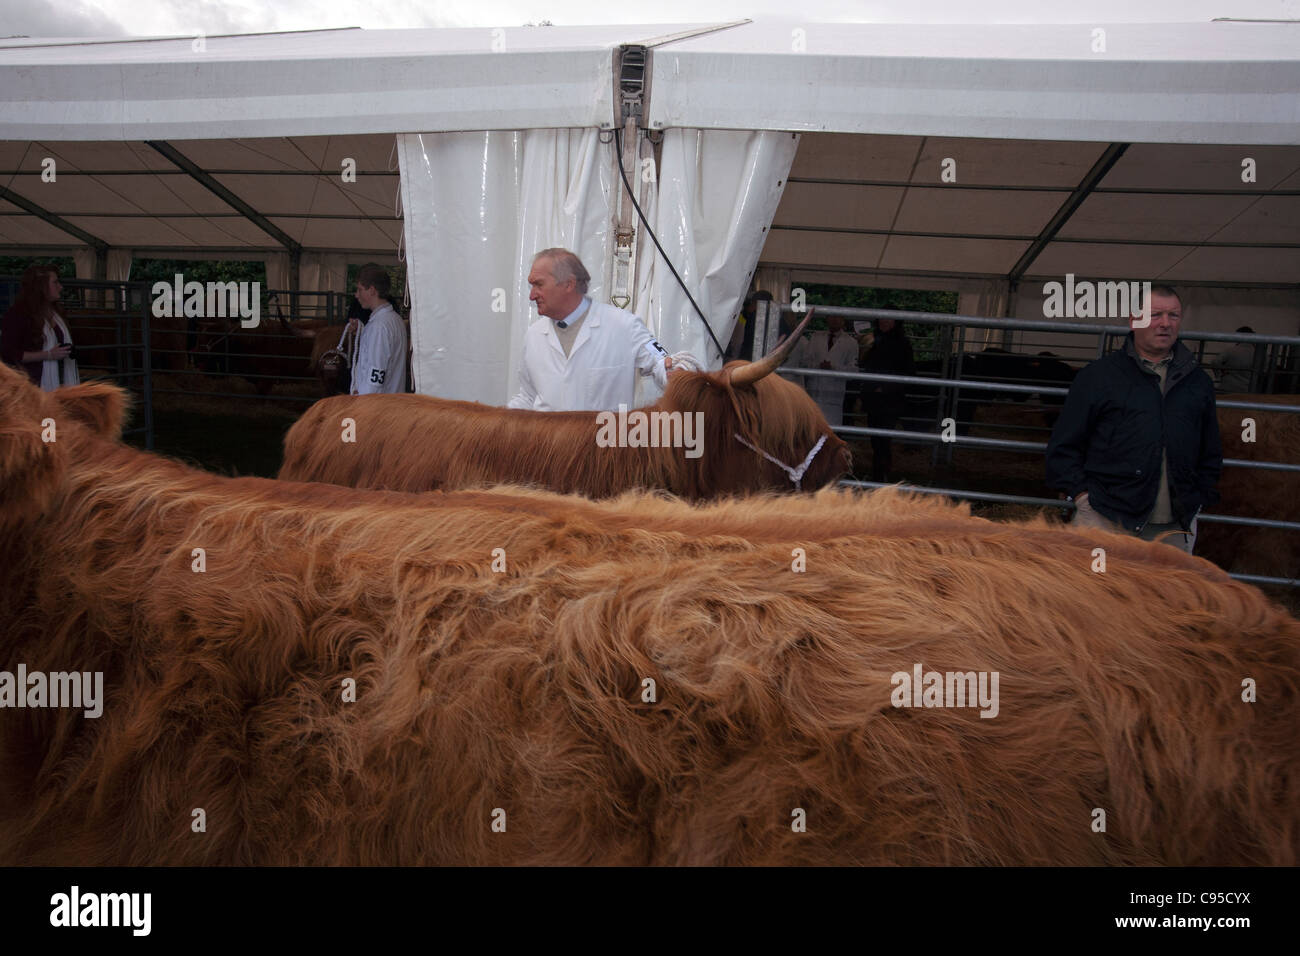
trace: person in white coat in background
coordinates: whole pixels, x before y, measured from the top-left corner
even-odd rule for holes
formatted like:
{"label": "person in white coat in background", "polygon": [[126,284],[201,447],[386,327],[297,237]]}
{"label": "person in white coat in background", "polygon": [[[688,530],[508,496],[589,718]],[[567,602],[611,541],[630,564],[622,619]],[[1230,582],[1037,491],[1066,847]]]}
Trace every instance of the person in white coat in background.
{"label": "person in white coat in background", "polygon": [[594,302],[586,294],[591,276],[576,255],[562,248],[549,248],[535,255],[529,276],[530,298],[545,321],[534,321],[525,332],[518,391],[507,407],[544,411],[617,411],[620,404],[632,409],[638,375],[650,375],[662,389],[674,362],[637,316],[612,305]]}
{"label": "person in white coat in background", "polygon": [[355,296],[361,307],[372,311],[364,326],[354,317],[348,323],[359,336],[357,359],[352,374],[351,395],[404,393],[407,389],[408,340],[405,326],[388,299],[390,280],[386,269],[374,263],[366,263],[358,273]]}
{"label": "person in white coat in background", "polygon": [[[857,338],[845,331],[843,316],[827,316],[827,331],[813,331],[810,337],[800,344],[799,350],[794,357],[800,367],[847,372],[857,372],[859,345]],[[804,376],[804,385],[810,396],[816,401],[827,421],[833,428],[843,425],[843,407],[847,379],[816,376]]]}

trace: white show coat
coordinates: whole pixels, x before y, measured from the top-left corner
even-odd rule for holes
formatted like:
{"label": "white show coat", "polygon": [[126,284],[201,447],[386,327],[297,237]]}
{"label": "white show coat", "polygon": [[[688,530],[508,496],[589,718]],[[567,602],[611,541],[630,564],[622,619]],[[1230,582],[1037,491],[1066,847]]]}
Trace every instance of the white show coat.
{"label": "white show coat", "polygon": [[581,410],[616,411],[620,404],[635,408],[635,391],[638,374],[652,376],[661,389],[666,383],[665,352],[638,317],[612,305],[592,302],[582,321],[570,353],[566,358],[550,318],[540,317],[526,329],[517,393],[509,402],[507,407],[545,411],[568,411]]}
{"label": "white show coat", "polygon": [[[859,347],[858,339],[847,331],[837,332],[833,346],[828,345],[829,331],[815,331],[801,346],[802,367],[817,369],[823,361],[829,362],[831,370],[848,372],[857,370]],[[836,426],[842,425],[842,411],[846,388],[846,380],[815,376],[806,376],[805,387],[810,396],[816,401],[830,425]]]}
{"label": "white show coat", "polygon": [[352,373],[352,393],[357,394],[404,393],[406,389],[406,377],[408,347],[406,330],[402,320],[388,302],[374,310],[361,330],[356,364]]}

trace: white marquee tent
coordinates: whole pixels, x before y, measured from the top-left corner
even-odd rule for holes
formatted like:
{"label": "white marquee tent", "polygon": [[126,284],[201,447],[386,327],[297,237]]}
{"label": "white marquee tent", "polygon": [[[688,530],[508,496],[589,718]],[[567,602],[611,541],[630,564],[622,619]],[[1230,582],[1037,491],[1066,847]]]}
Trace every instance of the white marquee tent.
{"label": "white marquee tent", "polygon": [[1178,282],[1200,327],[1295,334],[1300,326],[1300,23],[1006,26],[915,26],[761,21],[730,24],[381,31],[339,30],[253,36],[101,41],[24,39],[0,41],[0,255],[75,255],[80,276],[126,277],[132,256],[266,258],[272,286],[342,290],[347,262],[407,260],[418,390],[500,404],[508,397],[529,312],[525,276],[532,251],[557,244],[578,250],[593,272],[593,295],[631,303],[672,351],[685,348],[716,363],[717,352],[623,193],[620,160],[663,247],[724,343],[750,276],[781,296],[800,281],[956,290],[962,314],[1041,316],[1041,283],[1065,276]]}

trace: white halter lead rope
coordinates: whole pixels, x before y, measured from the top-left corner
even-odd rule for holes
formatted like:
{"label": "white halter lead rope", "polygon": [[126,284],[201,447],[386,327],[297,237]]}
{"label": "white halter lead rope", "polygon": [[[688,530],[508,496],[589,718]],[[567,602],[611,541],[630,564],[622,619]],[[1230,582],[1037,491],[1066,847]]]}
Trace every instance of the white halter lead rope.
{"label": "white halter lead rope", "polygon": [[332,353],[347,361],[349,373],[354,375],[359,355],[359,334],[350,334],[351,330],[350,325],[345,325],[336,346],[323,352],[320,359],[322,366],[326,358]]}
{"label": "white halter lead rope", "polygon": [[[352,335],[347,354],[350,370],[355,369],[359,355],[359,332]],[[339,349],[342,350],[344,340],[348,335],[351,326],[346,326],[339,343]]]}
{"label": "white halter lead rope", "polygon": [[797,491],[801,491],[801,481],[812,462],[827,440],[827,435],[822,435],[800,465],[792,468],[766,452],[749,443],[738,434],[733,436],[742,444],[754,451],[786,472]]}

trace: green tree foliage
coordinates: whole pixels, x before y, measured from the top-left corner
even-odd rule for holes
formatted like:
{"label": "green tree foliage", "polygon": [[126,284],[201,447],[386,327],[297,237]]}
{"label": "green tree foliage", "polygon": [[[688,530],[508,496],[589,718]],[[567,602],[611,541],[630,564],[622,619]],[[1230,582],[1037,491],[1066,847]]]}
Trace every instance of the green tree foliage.
{"label": "green tree foliage", "polygon": [[75,276],[75,262],[71,256],[0,256],[0,312],[5,311],[12,303],[18,294],[22,275],[30,265],[53,265],[57,267],[61,278],[65,281]]}
{"label": "green tree foliage", "polygon": [[59,270],[61,278],[66,279],[75,277],[75,260],[70,256],[0,256],[0,276],[20,278],[22,274],[29,266],[39,264],[48,264],[56,266]]}
{"label": "green tree foliage", "polygon": [[[802,284],[808,306],[823,305],[854,308],[957,314],[958,295],[954,292],[813,284]],[[937,359],[941,331],[938,326],[907,325],[907,332],[917,362]],[[814,328],[825,328],[825,321],[815,316],[812,324]]]}
{"label": "green tree foliage", "polygon": [[258,282],[261,292],[261,309],[266,313],[269,308],[265,261],[260,259],[254,260],[207,260],[153,259],[133,258],[129,279],[133,283],[146,283],[149,288],[160,281],[172,284],[179,273],[185,283],[196,281],[205,284],[209,282]]}
{"label": "green tree foliage", "polygon": [[264,289],[266,285],[266,269],[264,260],[191,260],[169,259],[134,259],[131,265],[130,280],[151,283],[159,281],[173,282],[176,274],[182,274],[184,281],[213,282],[259,282]]}

